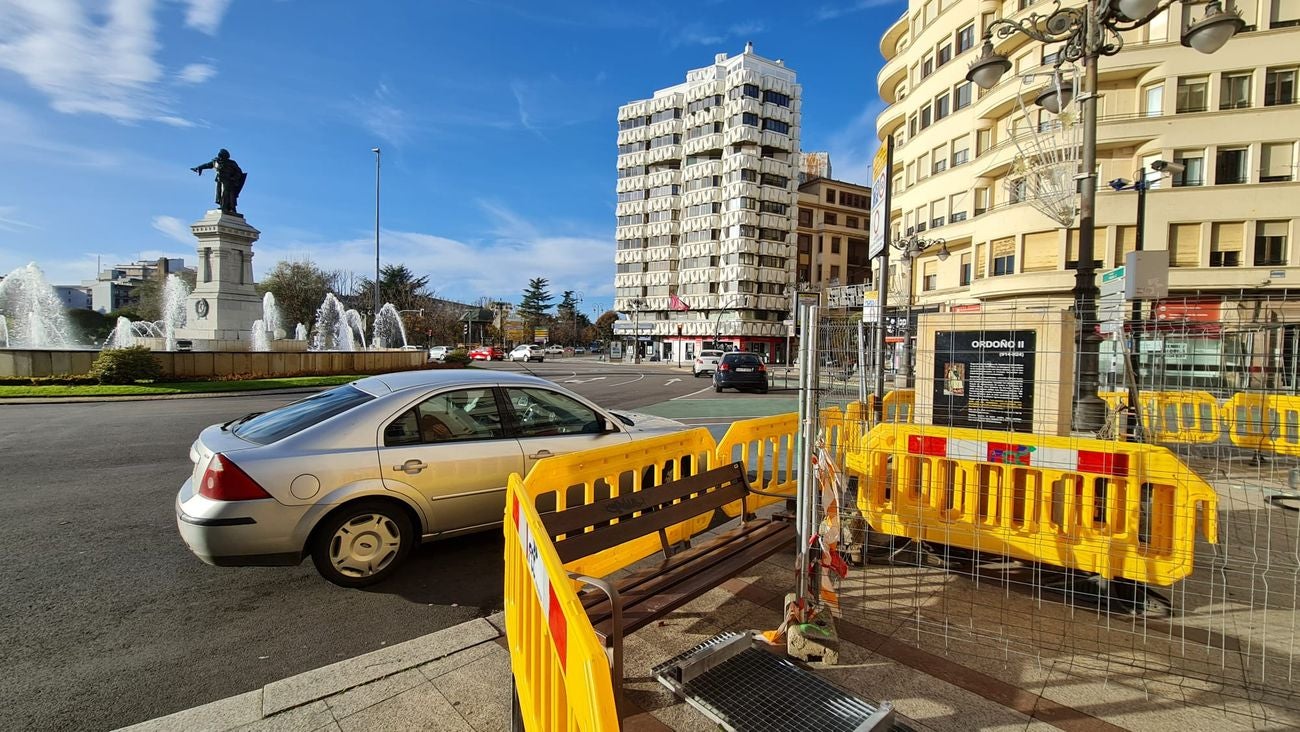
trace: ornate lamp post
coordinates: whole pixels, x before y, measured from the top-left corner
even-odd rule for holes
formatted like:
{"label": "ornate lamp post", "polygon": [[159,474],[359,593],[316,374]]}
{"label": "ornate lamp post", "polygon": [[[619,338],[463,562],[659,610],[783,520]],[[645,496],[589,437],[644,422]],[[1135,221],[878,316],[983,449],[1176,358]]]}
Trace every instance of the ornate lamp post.
{"label": "ornate lamp post", "polygon": [[[1035,102],[1050,112],[1058,113],[1075,100],[1081,105],[1083,130],[1082,153],[1078,179],[1080,189],[1078,262],[1073,290],[1074,308],[1080,331],[1078,338],[1079,357],[1074,401],[1073,428],[1080,432],[1096,432],[1104,425],[1106,406],[1098,396],[1100,335],[1096,332],[1096,305],[1099,293],[1095,276],[1095,244],[1096,163],[1098,59],[1119,53],[1123,46],[1122,32],[1146,25],[1172,5],[1174,0],[1089,0],[1081,7],[1062,7],[1059,0],[1046,14],[1032,13],[1018,20],[995,19],[985,31],[981,56],[972,63],[965,78],[987,91],[1013,66],[1007,57],[994,51],[992,39],[1021,34],[1044,44],[1064,43],[1056,62],[1058,74]],[[1224,10],[1219,0],[1209,0],[1204,18],[1189,25],[1182,37],[1181,44],[1203,53],[1214,53],[1246,25],[1236,10]],[[1059,66],[1066,63],[1081,62],[1083,66],[1082,88],[1076,98],[1072,84],[1060,81]]]}
{"label": "ornate lamp post", "polygon": [[902,344],[903,348],[899,374],[896,374],[899,388],[911,388],[913,376],[912,331],[911,325],[913,292],[914,261],[927,250],[936,246],[940,247],[937,257],[941,262],[949,259],[950,253],[943,238],[926,239],[916,235],[889,242],[890,246],[901,253],[904,257],[906,276],[905,305],[906,315],[903,340]]}
{"label": "ornate lamp post", "polygon": [[634,315],[634,337],[633,342],[634,364],[639,365],[641,361],[640,346],[639,315],[640,310],[646,305],[645,300],[641,298],[634,298],[627,303],[633,309]]}

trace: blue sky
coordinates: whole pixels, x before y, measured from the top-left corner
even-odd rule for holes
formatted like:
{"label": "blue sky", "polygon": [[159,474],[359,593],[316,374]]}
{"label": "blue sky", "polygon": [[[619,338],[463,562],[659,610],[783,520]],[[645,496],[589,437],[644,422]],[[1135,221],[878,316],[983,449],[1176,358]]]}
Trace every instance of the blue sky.
{"label": "blue sky", "polygon": [[836,177],[865,184],[880,104],[874,85],[880,34],[906,7],[899,1],[801,3],[730,0],[660,3],[389,0],[0,0],[0,273],[34,260],[60,285],[93,277],[97,255],[106,264],[165,254],[195,259],[188,225],[212,205],[213,180],[188,171],[224,146],[250,175],[239,208],[263,234],[254,251],[259,276],[281,259],[310,259],[331,270],[373,271],[374,146],[383,148],[381,246],[384,262],[400,262],[429,277],[438,295],[465,301],[488,295],[516,302],[529,277],[548,276],[554,289],[582,291],[586,310],[608,306],[612,295],[617,106],[683,80],[686,70],[711,63],[715,52],[739,53],[752,39],[756,52],[794,68],[804,89],[803,150],[830,150]]}

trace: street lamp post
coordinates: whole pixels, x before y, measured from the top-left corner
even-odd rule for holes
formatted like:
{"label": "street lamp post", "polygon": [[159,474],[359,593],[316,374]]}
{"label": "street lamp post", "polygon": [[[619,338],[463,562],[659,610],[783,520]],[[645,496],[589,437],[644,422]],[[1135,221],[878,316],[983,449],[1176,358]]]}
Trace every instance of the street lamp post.
{"label": "street lamp post", "polygon": [[640,346],[639,313],[641,309],[645,305],[645,301],[639,297],[629,301],[629,305],[633,308],[634,318],[634,335],[633,342],[634,364],[639,365],[641,361]]}
{"label": "street lamp post", "polygon": [[372,151],[375,155],[375,276],[373,287],[373,318],[377,319],[381,305],[380,292],[380,175],[381,151],[379,147],[373,147]]}
{"label": "street lamp post", "polygon": [[900,360],[900,368],[896,378],[901,380],[898,384],[899,388],[911,388],[914,376],[912,367],[913,357],[911,320],[912,312],[914,269],[914,261],[925,251],[936,246],[940,247],[937,257],[941,262],[949,259],[950,253],[943,238],[926,239],[916,235],[890,242],[890,246],[902,254],[906,263],[905,320],[902,356]]}
{"label": "street lamp post", "polygon": [[[1061,7],[1059,0],[1048,14],[1032,13],[1017,20],[995,19],[984,32],[982,53],[971,65],[965,78],[985,90],[991,89],[1012,66],[1007,56],[994,52],[993,37],[1004,38],[1019,34],[1045,44],[1064,43],[1057,58],[1054,82],[1035,101],[1050,113],[1060,113],[1074,100],[1081,105],[1083,130],[1081,169],[1076,177],[1080,191],[1079,218],[1079,251],[1073,295],[1075,315],[1078,321],[1078,365],[1074,401],[1073,426],[1077,432],[1096,432],[1104,425],[1106,404],[1098,397],[1100,336],[1096,331],[1096,305],[1099,292],[1095,276],[1095,233],[1098,58],[1118,54],[1124,43],[1121,33],[1146,25],[1172,5],[1174,0],[1088,0],[1083,7]],[[1219,0],[1209,0],[1204,18],[1187,26],[1180,43],[1203,53],[1214,53],[1247,24],[1235,10],[1225,12]],[[1060,82],[1059,67],[1066,63],[1082,62],[1084,72],[1081,91],[1075,99],[1072,84]]]}

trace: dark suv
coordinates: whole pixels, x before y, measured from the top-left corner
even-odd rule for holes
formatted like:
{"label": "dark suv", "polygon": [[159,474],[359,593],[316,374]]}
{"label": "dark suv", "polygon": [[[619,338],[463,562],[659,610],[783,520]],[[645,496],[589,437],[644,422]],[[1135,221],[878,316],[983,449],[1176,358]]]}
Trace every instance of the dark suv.
{"label": "dark suv", "polygon": [[734,388],[738,390],[752,389],[762,393],[767,393],[769,387],[767,370],[760,355],[749,352],[731,352],[724,355],[718,365],[713,377],[715,392],[720,392],[725,388]]}

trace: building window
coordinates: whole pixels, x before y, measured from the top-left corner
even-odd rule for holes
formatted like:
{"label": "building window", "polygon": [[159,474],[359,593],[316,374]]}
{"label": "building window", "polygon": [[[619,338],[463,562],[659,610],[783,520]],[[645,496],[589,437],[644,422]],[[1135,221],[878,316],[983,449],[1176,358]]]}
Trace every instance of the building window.
{"label": "building window", "polygon": [[972,281],[972,267],[971,254],[967,253],[961,255],[960,261],[959,278],[959,286],[969,286]]}
{"label": "building window", "polygon": [[932,121],[932,109],[930,104],[927,104],[920,109],[920,128],[923,130],[930,126]]}
{"label": "building window", "polygon": [[997,257],[993,258],[993,275],[996,276],[1014,274],[1015,258],[1014,254]]}
{"label": "building window", "polygon": [[1235,184],[1243,184],[1249,182],[1248,159],[1248,148],[1220,148],[1217,153],[1216,164],[1216,184],[1220,185]]}
{"label": "building window", "polygon": [[934,119],[937,121],[949,115],[950,111],[950,99],[948,94],[944,93],[936,98],[934,104]]}
{"label": "building window", "polygon": [[744,112],[741,116],[741,124],[749,126],[753,126],[757,127],[759,124],[759,116],[755,113]]}
{"label": "building window", "polygon": [[789,134],[789,124],[785,122],[769,118],[765,118],[762,125],[762,129],[772,131],[783,134]]}
{"label": "building window", "polygon": [[973,47],[975,40],[975,33],[974,24],[972,23],[960,29],[957,34],[957,53],[959,54]]}
{"label": "building window", "polygon": [[798,225],[804,227],[811,227],[813,224],[813,214],[812,209],[801,207],[798,210]]}
{"label": "building window", "polygon": [[1036,0],[1018,0],[1018,10],[1024,10],[1031,6]]}
{"label": "building window", "polygon": [[1264,106],[1272,106],[1289,105],[1295,102],[1295,92],[1297,71],[1296,67],[1287,69],[1269,69],[1266,74],[1266,79],[1264,95]]}
{"label": "building window", "polygon": [[1286,249],[1288,221],[1261,221],[1257,223],[1254,251],[1254,266],[1282,266],[1287,264],[1287,253]]}
{"label": "building window", "polygon": [[831,254],[840,254],[841,248],[841,238],[837,236],[833,236],[831,239]]}
{"label": "building window", "polygon": [[1219,108],[1221,110],[1250,108],[1250,89],[1252,81],[1252,74],[1248,73],[1224,74],[1221,80],[1221,92]]}
{"label": "building window", "polygon": [[1204,155],[1202,150],[1176,153],[1174,157],[1175,162],[1184,166],[1184,170],[1173,176],[1173,185],[1176,187],[1204,185]]}
{"label": "building window", "polygon": [[937,289],[937,274],[924,274],[922,280],[922,285],[923,291],[931,291]]}
{"label": "building window", "polygon": [[1177,84],[1176,113],[1202,112],[1208,110],[1208,77],[1179,77]]}
{"label": "building window", "polygon": [[790,107],[790,96],[770,90],[764,90],[762,93],[762,100],[766,103],[770,103],[785,107]]}
{"label": "building window", "polygon": [[1261,155],[1260,182],[1288,182],[1293,180],[1293,157],[1294,143],[1287,142],[1279,143],[1264,143],[1261,147]]}
{"label": "building window", "polygon": [[846,206],[865,210],[869,210],[869,196],[865,195],[841,191],[839,193],[839,205]]}
{"label": "building window", "polygon": [[833,189],[827,188],[825,198],[826,202],[831,203],[835,203],[835,192]]}
{"label": "building window", "polygon": [[948,62],[952,59],[952,46],[949,44],[944,44],[943,46],[939,47],[936,58],[936,67],[940,67]]}
{"label": "building window", "polygon": [[860,227],[859,217],[854,216],[846,216],[845,227],[856,229]]}
{"label": "building window", "polygon": [[829,225],[838,225],[838,218],[837,214],[830,212],[825,212],[823,215],[823,220],[824,224]]}
{"label": "building window", "polygon": [[964,211],[958,211],[951,213],[949,217],[950,223],[956,223],[967,219],[967,213]]}
{"label": "building window", "polygon": [[1142,114],[1149,117],[1160,116],[1163,114],[1163,84],[1155,84],[1143,88],[1142,109]]}
{"label": "building window", "polygon": [[952,164],[955,167],[967,163],[969,159],[969,151],[965,148],[964,148],[953,151]]}
{"label": "building window", "polygon": [[1210,253],[1209,266],[1214,267],[1236,267],[1241,265],[1242,237],[1243,222],[1217,222],[1212,225],[1212,236],[1210,244]]}
{"label": "building window", "polygon": [[932,173],[935,174],[939,173],[947,169],[948,162],[946,158],[942,157],[935,157],[932,163]]}
{"label": "building window", "polygon": [[759,98],[760,94],[759,87],[753,84],[744,84],[742,90],[742,94],[747,97],[755,98]]}
{"label": "building window", "polygon": [[921,76],[922,79],[926,78],[933,73],[934,65],[932,58],[927,57],[923,60]]}
{"label": "building window", "polygon": [[1300,26],[1300,5],[1291,0],[1270,0],[1270,28],[1279,28]]}
{"label": "building window", "polygon": [[798,246],[798,250],[800,254],[811,254],[811,235],[807,234],[798,234],[797,238]]}
{"label": "building window", "polygon": [[953,100],[954,111],[963,109],[971,104],[972,98],[972,82],[965,82],[955,87],[953,95]]}

